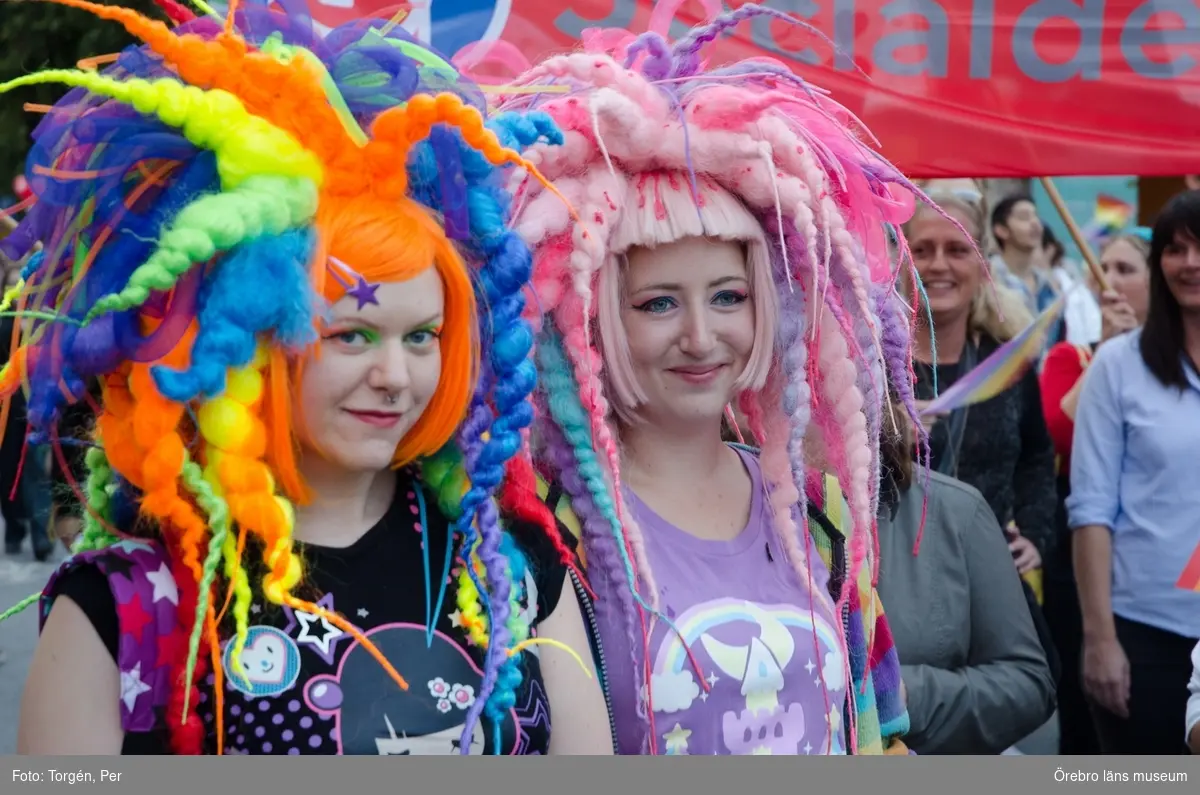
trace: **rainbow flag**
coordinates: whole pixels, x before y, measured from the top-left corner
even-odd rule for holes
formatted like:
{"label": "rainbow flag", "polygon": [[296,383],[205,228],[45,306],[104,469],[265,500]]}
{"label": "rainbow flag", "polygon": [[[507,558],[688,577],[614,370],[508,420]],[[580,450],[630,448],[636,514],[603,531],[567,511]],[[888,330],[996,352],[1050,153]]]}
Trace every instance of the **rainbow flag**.
{"label": "rainbow flag", "polygon": [[1040,315],[1020,334],[1003,345],[929,404],[922,413],[926,415],[946,412],[990,399],[1018,382],[1028,369],[1040,356],[1045,346],[1046,337],[1065,310],[1067,294],[1064,293]]}
{"label": "rainbow flag", "polygon": [[1092,218],[1084,229],[1084,236],[1094,245],[1106,238],[1119,233],[1124,230],[1134,217],[1135,208],[1130,204],[1112,196],[1101,194],[1096,197],[1095,207]]}
{"label": "rainbow flag", "polygon": [[1134,207],[1130,204],[1114,197],[1100,193],[1097,197],[1094,219],[1107,225],[1119,228],[1124,227],[1132,217],[1134,212]]}

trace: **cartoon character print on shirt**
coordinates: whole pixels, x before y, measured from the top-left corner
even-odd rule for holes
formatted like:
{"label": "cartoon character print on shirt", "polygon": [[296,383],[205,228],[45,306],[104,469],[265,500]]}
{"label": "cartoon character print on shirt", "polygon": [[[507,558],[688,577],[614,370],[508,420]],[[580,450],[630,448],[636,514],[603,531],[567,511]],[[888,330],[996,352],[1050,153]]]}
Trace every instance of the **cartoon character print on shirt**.
{"label": "cartoon character print on shirt", "polygon": [[[344,649],[336,674],[315,676],[304,685],[304,700],[314,712],[335,717],[338,753],[352,755],[459,755],[461,735],[468,709],[474,702],[482,681],[482,671],[461,646],[439,631],[434,631],[428,644],[426,627],[415,624],[385,624],[365,634],[410,685],[407,691],[400,689],[379,664],[357,641]],[[485,718],[476,724],[470,754],[493,754],[491,726]],[[514,753],[518,741],[517,714],[510,709],[502,727],[502,754]]]}
{"label": "cartoon character print on shirt", "polygon": [[300,671],[300,654],[296,644],[286,633],[274,627],[261,625],[249,627],[246,643],[240,654],[240,666],[234,666],[233,655],[235,643],[232,638],[225,643],[222,655],[222,663],[226,678],[234,689],[253,697],[273,697],[290,690],[295,684]]}
{"label": "cartoon character print on shirt", "polygon": [[723,598],[696,605],[675,619],[678,628],[700,665],[710,689],[706,692],[696,681],[682,641],[673,633],[664,638],[655,659],[651,681],[654,711],[660,715],[656,722],[668,755],[686,755],[694,722],[717,718],[703,707],[710,697],[719,695],[722,703],[743,702],[745,708],[725,711],[719,716],[720,736],[726,750],[733,755],[845,754],[841,723],[846,694],[846,660],[840,633],[821,615],[787,605],[761,605],[741,599]]}

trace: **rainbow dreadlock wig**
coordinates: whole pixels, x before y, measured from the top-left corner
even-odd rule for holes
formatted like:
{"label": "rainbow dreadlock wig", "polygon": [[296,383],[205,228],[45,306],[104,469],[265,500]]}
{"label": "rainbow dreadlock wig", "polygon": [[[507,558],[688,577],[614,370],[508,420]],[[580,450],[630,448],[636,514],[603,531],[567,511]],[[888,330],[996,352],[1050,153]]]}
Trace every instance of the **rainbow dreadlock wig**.
{"label": "rainbow dreadlock wig", "polygon": [[[631,369],[617,309],[624,256],[633,247],[652,247],[693,236],[744,243],[749,287],[755,302],[756,342],[738,383],[740,408],[759,447],[777,531],[801,583],[806,581],[806,436],[820,431],[832,473],[842,485],[849,507],[850,583],[874,559],[874,519],[879,497],[879,444],[889,380],[915,418],[904,315],[887,302],[896,295],[888,232],[908,217],[919,191],[857,137],[857,124],[847,111],[775,61],[757,58],[714,68],[703,63],[701,49],[752,17],[791,18],[750,3],[671,43],[656,33],[598,32],[582,52],[548,58],[513,81],[522,91],[502,98],[500,109],[547,112],[564,132],[562,147],[535,146],[526,154],[578,212],[576,224],[553,194],[528,180],[516,188],[519,232],[534,250],[534,283],[542,316],[537,343],[539,432],[547,447],[537,458],[567,493],[579,518],[590,577],[604,568],[630,586],[622,596],[631,646],[644,649],[646,615],[671,625],[658,611],[656,585],[637,526],[622,497],[617,428],[644,400]],[[536,95],[535,86],[565,88],[566,94]],[[649,672],[634,654],[639,675]]]}
{"label": "rainbow dreadlock wig", "polygon": [[291,398],[323,321],[324,307],[348,295],[368,304],[378,283],[410,280],[433,265],[445,289],[440,381],[425,410],[394,452],[394,466],[417,465],[468,549],[457,594],[465,628],[486,654],[483,683],[463,731],[468,739],[481,713],[509,710],[520,676],[512,649],[529,635],[514,602],[524,563],[500,524],[497,505],[553,529],[553,522],[536,497],[533,469],[517,455],[533,415],[528,399],[536,380],[522,290],[531,273],[530,251],[509,227],[503,167],[528,166],[516,150],[562,138],[544,113],[484,120],[484,98],[439,57],[384,20],[359,21],[319,35],[301,3],[231,2],[228,17],[191,16],[171,3],[176,30],[125,9],[73,0],[56,1],[122,24],[145,45],[125,50],[105,71],[49,71],[14,80],[0,88],[54,82],[73,87],[37,128],[26,171],[36,200],[3,249],[16,260],[32,252],[19,285],[5,297],[27,327],[0,379],[0,393],[27,390],[32,441],[58,443],[55,423],[66,405],[84,398],[89,382],[102,384],[94,432],[86,455],[85,530],[75,552],[95,550],[135,537],[164,545],[180,590],[179,619],[188,628],[170,675],[173,746],[178,753],[199,753],[203,727],[195,712],[197,682],[210,667],[222,694],[217,611],[231,601],[235,659],[246,644],[252,590],[245,556],[257,555],[265,600],[322,616],[363,643],[402,688],[408,683],[346,619],[292,594],[305,573],[293,546],[293,507],[312,497],[297,467],[298,425]]}

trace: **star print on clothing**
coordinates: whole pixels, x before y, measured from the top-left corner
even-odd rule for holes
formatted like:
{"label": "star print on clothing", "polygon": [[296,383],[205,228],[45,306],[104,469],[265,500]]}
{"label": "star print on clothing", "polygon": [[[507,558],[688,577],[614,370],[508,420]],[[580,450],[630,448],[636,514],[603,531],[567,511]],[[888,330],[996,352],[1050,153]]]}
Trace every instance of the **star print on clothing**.
{"label": "star print on clothing", "polygon": [[129,582],[133,582],[132,572],[135,565],[133,561],[125,557],[118,555],[110,555],[106,561],[105,566],[110,575],[119,575]]}
{"label": "star print on clothing", "polygon": [[359,608],[357,611],[357,615],[361,618],[367,618],[369,615],[369,611],[364,608]]}
{"label": "star print on clothing", "polygon": [[666,743],[667,755],[686,755],[688,750],[688,738],[692,735],[692,730],[682,728],[681,724],[677,722],[672,730],[663,736]]}
{"label": "star print on clothing", "polygon": [[134,552],[153,553],[154,549],[147,543],[130,539],[125,539],[112,545],[112,547],[120,550],[132,555]]}
{"label": "star print on clothing", "polygon": [[[317,615],[285,606],[284,609],[288,617],[288,623],[283,632],[290,635],[293,629],[299,627],[300,631],[295,637],[296,645],[305,646],[311,649],[327,663],[332,666],[335,661],[335,651],[338,642],[348,637],[346,633],[333,625],[323,616]],[[331,613],[335,612],[333,593],[328,593],[315,604]]]}
{"label": "star print on clothing", "polygon": [[146,577],[153,586],[152,602],[156,603],[164,599],[168,600],[174,605],[179,606],[179,594],[177,585],[167,565],[162,562],[158,570],[146,572]]}
{"label": "star print on clothing", "polygon": [[133,712],[134,706],[141,695],[151,690],[150,686],[141,680],[141,662],[139,661],[131,671],[122,671],[120,675],[121,699],[128,712]]}
{"label": "star print on clothing", "polygon": [[143,606],[142,598],[135,594],[128,602],[119,606],[120,620],[123,631],[130,636],[137,642],[141,643],[146,625],[152,621],[152,617]]}
{"label": "star print on clothing", "polygon": [[459,628],[463,626],[462,621],[462,611],[457,609],[448,616],[451,622],[452,627]]}

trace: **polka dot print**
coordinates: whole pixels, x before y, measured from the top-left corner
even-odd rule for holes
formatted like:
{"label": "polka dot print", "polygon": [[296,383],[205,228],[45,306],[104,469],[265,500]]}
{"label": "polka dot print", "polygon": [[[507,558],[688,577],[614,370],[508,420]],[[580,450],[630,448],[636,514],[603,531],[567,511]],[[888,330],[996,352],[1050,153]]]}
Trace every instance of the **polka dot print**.
{"label": "polka dot print", "polygon": [[[320,690],[313,694],[311,680],[315,676],[329,677],[335,686],[350,640],[321,646],[321,633],[329,632],[318,623],[302,621],[294,612],[266,605],[251,616],[251,624],[275,627],[291,640],[287,654],[299,653],[300,673],[283,692],[271,696],[266,683],[255,693],[245,693],[239,681],[227,674],[223,676],[225,752],[231,755],[335,755],[343,751],[338,713],[326,711],[339,708],[343,694]],[[399,570],[413,562],[414,589],[410,600],[399,599],[393,584],[361,582],[322,583],[322,559],[309,560],[314,589],[331,597],[327,608],[344,615],[366,632],[389,623],[418,624],[424,620],[422,546],[437,551],[435,579],[442,573],[441,564],[450,530],[434,511],[421,518],[417,493],[406,484],[398,493],[404,503],[392,514],[397,530],[412,530],[387,535],[397,543],[379,553],[395,556]],[[213,693],[218,678],[209,673],[202,679],[198,711],[211,736],[217,719],[211,713],[217,701]],[[454,635],[447,616],[454,611],[453,588],[458,576],[451,572],[439,630]],[[353,752],[375,753],[357,738],[359,728],[354,728]],[[463,565],[455,554],[455,569]]]}

